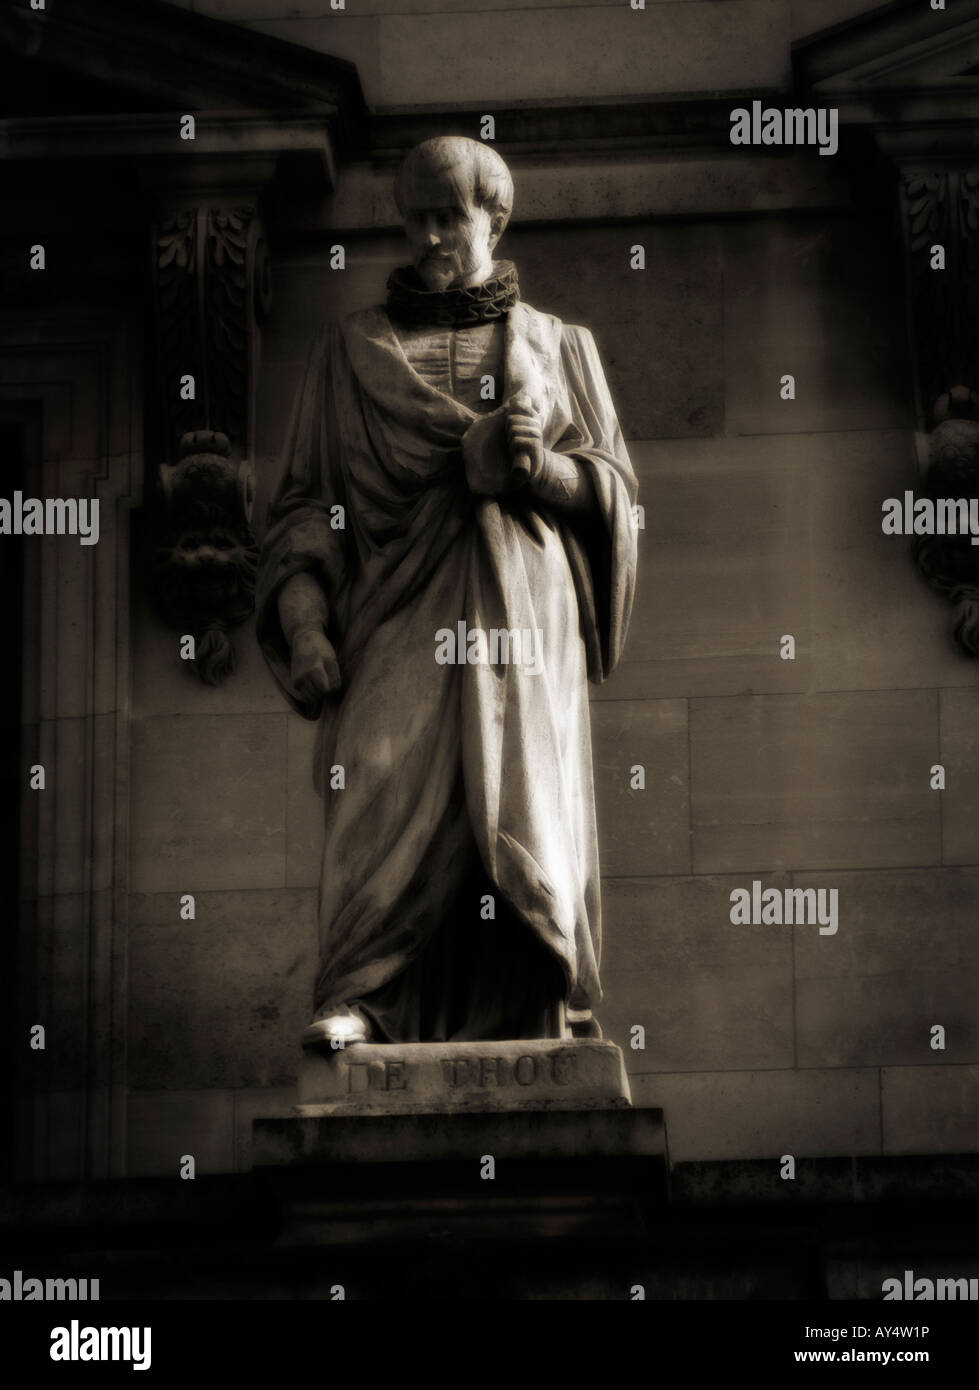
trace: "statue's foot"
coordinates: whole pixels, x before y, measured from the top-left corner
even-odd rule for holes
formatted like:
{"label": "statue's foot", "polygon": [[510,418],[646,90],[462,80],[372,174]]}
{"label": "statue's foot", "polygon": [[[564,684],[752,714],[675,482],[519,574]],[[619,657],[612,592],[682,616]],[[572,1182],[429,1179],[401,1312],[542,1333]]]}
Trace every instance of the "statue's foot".
{"label": "statue's foot", "polygon": [[356,1006],[342,1006],[323,1018],[316,1019],[305,1029],[302,1039],[303,1046],[314,1046],[327,1043],[345,1047],[354,1043],[368,1041],[371,1033],[369,1021]]}
{"label": "statue's foot", "polygon": [[602,1039],[603,1035],[601,1027],[593,1015],[591,1009],[576,1009],[569,1006],[566,1010],[566,1021],[568,1029],[572,1038]]}

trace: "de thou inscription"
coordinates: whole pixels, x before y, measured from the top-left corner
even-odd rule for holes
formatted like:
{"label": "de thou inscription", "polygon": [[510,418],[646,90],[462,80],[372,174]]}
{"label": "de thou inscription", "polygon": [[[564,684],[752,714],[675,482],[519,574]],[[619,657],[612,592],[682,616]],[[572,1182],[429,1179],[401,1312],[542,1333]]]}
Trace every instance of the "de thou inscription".
{"label": "de thou inscription", "polygon": [[[578,1057],[573,1051],[566,1050],[540,1055],[524,1052],[515,1059],[497,1055],[447,1057],[439,1058],[443,1084],[450,1089],[488,1088],[512,1085],[524,1087],[569,1085],[576,1078]],[[386,1091],[411,1090],[410,1077],[411,1064],[402,1057],[361,1060],[354,1053],[346,1061],[347,1094],[359,1094],[371,1089]]]}
{"label": "de thou inscription", "polygon": [[628,1090],[619,1049],[606,1041],[573,1040],[562,1043],[544,1040],[514,1042],[387,1045],[359,1043],[340,1049],[308,1049],[300,1081],[300,1109],[306,1114],[435,1112],[461,1110],[553,1109],[628,1105]]}

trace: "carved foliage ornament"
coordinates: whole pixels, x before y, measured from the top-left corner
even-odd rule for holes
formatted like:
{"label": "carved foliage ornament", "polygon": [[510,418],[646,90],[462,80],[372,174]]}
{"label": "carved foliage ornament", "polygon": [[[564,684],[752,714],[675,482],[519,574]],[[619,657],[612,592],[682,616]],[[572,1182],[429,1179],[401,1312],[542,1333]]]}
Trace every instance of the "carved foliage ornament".
{"label": "carved foliage ornament", "polygon": [[[905,174],[905,207],[910,250],[912,331],[921,409],[929,429],[935,422],[934,410],[938,400],[960,382],[979,388],[979,170],[944,169]],[[933,270],[931,252],[934,245],[944,248],[945,270]]]}

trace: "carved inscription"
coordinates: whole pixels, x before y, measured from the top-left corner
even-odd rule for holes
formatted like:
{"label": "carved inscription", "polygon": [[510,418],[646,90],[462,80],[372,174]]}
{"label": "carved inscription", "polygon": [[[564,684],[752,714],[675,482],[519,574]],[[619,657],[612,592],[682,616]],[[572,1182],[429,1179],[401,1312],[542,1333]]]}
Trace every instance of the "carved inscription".
{"label": "carved inscription", "polygon": [[[525,1088],[533,1086],[560,1087],[568,1086],[576,1079],[578,1058],[574,1052],[563,1050],[544,1055],[525,1054],[512,1058],[489,1055],[474,1057],[440,1059],[442,1081],[451,1090],[466,1088],[480,1089]],[[342,1063],[346,1071],[346,1094],[353,1095],[375,1092],[411,1091],[414,1068],[403,1058],[375,1059],[360,1061],[347,1056]]]}
{"label": "carved inscription", "polygon": [[544,1056],[524,1054],[511,1061],[502,1057],[443,1059],[441,1064],[444,1081],[451,1089],[466,1086],[485,1088],[512,1086],[526,1087],[536,1084],[563,1086],[570,1084],[575,1078],[577,1055],[569,1051],[560,1051]]}
{"label": "carved inscription", "polygon": [[409,1089],[406,1063],[399,1059],[390,1059],[367,1062],[347,1061],[347,1094],[361,1094],[369,1090],[396,1091]]}

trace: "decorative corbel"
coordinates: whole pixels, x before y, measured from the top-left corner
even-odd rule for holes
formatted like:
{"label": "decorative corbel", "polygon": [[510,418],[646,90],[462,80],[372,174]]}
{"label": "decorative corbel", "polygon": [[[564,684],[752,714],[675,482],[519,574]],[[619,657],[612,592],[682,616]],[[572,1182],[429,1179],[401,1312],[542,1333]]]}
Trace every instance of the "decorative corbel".
{"label": "decorative corbel", "polygon": [[252,612],[258,548],[250,526],[254,489],[253,461],[255,404],[261,321],[270,308],[270,265],[258,208],[216,202],[183,207],[160,220],[155,227],[153,263],[157,357],[159,496],[155,528],[155,560],[150,581],[155,604],[165,622],[194,638],[193,665],[201,680],[216,685],[235,668],[235,652],[229,632]]}
{"label": "decorative corbel", "polygon": [[[940,397],[934,408],[935,427],[928,436],[928,461],[923,494],[935,503],[940,499],[979,499],[979,394],[961,386]],[[953,638],[967,656],[979,656],[979,547],[973,545],[970,535],[916,536],[913,546],[914,559],[925,579],[954,605]]]}
{"label": "decorative corbel", "polygon": [[[919,421],[925,430],[925,485],[920,494],[935,502],[941,499],[979,500],[979,234],[979,169],[947,166],[904,171],[903,202],[909,262],[911,328]],[[916,536],[911,550],[923,577],[955,606],[953,633],[959,648],[970,657],[979,656],[979,546],[973,546],[969,534]]]}

